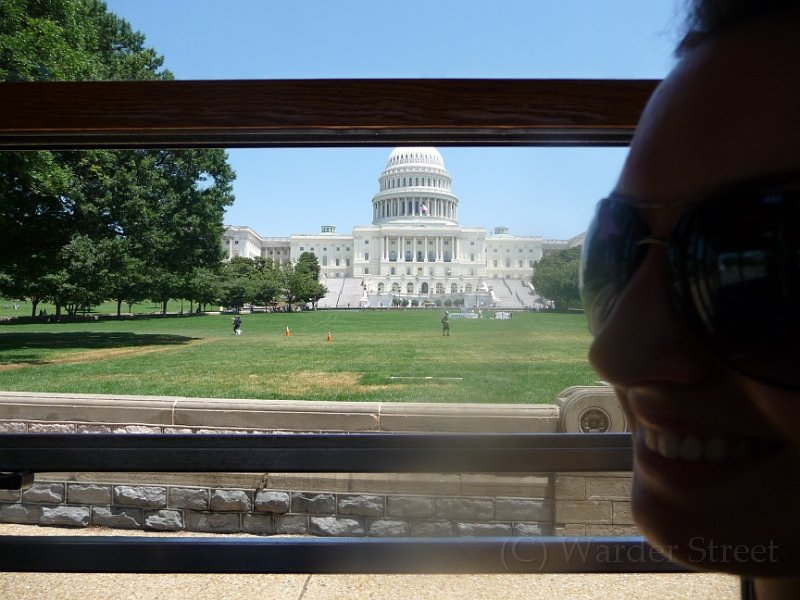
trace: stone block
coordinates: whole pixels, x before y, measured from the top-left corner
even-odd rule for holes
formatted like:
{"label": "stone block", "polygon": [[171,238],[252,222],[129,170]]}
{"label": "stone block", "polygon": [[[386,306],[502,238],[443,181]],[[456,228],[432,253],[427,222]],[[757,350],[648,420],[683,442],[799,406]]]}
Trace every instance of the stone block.
{"label": "stone block", "polygon": [[238,429],[214,428],[212,429],[206,428],[200,428],[195,430],[195,433],[199,434],[210,435],[219,435],[223,434],[230,435],[240,435],[250,433],[246,430]]}
{"label": "stone block", "polygon": [[31,422],[28,427],[28,432],[32,434],[43,433],[71,434],[76,432],[76,427],[74,423],[43,423]]}
{"label": "stone block", "polygon": [[21,494],[21,490],[0,490],[0,502],[9,503],[16,503],[20,502]]}
{"label": "stone block", "polygon": [[364,523],[363,519],[355,518],[319,517],[310,517],[310,523],[309,530],[312,535],[336,537],[348,537],[363,536],[365,533]]}
{"label": "stone block", "polygon": [[210,510],[215,511],[225,511],[248,512],[252,510],[251,492],[242,490],[215,489],[211,491],[210,506]]}
{"label": "stone block", "polygon": [[64,484],[60,483],[34,483],[31,488],[22,491],[22,502],[49,503],[62,503],[64,500]]}
{"label": "stone block", "polygon": [[634,521],[631,510],[631,503],[628,501],[624,502],[612,502],[612,520],[614,525],[633,525]]}
{"label": "stone block", "polygon": [[141,425],[118,425],[112,427],[112,432],[118,434],[161,434],[161,428],[157,426]]}
{"label": "stone block", "polygon": [[317,494],[305,493],[291,493],[291,513],[298,513],[321,514],[334,514],[336,509],[335,495],[322,493]]}
{"label": "stone block", "polygon": [[449,405],[445,403],[387,403],[380,408],[380,430],[396,432],[518,433],[555,433],[558,422],[558,409],[551,405]]}
{"label": "stone block", "polygon": [[380,519],[369,522],[368,535],[374,537],[408,537],[410,534],[410,526],[408,522],[393,520]]}
{"label": "stone block", "polygon": [[118,485],[113,488],[114,503],[116,505],[142,507],[143,508],[162,508],[167,506],[167,491],[165,487],[147,486],[134,486]]}
{"label": "stone block", "polygon": [[87,506],[66,506],[46,507],[44,505],[39,523],[42,525],[78,527],[88,527],[91,520],[91,508]]}
{"label": "stone block", "polygon": [[474,496],[508,496],[532,498],[545,498],[552,497],[553,493],[550,477],[539,475],[504,475],[482,474],[461,474],[461,495]]}
{"label": "stone block", "polygon": [[240,515],[237,513],[219,513],[188,511],[184,511],[184,528],[189,531],[193,531],[213,533],[239,533],[241,528],[240,523]]}
{"label": "stone block", "polygon": [[495,519],[502,521],[521,521],[552,522],[553,518],[553,508],[551,500],[528,499],[518,498],[495,498]]}
{"label": "stone block", "polygon": [[162,430],[164,434],[189,434],[193,433],[193,429],[186,427],[168,427],[164,426]]}
{"label": "stone block", "polygon": [[429,537],[450,537],[453,535],[452,526],[449,521],[420,521],[411,523],[411,536],[424,538]]}
{"label": "stone block", "polygon": [[27,524],[37,524],[40,518],[42,507],[39,505],[27,505],[19,503],[7,504],[0,505],[0,522],[8,523]]}
{"label": "stone block", "polygon": [[112,501],[112,490],[110,485],[69,483],[67,486],[67,502],[77,504],[101,504],[110,505]]}
{"label": "stone block", "polygon": [[366,495],[340,495],[338,499],[338,515],[344,515],[370,517],[378,517],[384,515],[384,497],[380,496]]}
{"label": "stone block", "polygon": [[555,480],[555,498],[558,500],[586,500],[586,486],[585,477],[566,475],[556,475]]}
{"label": "stone block", "polygon": [[586,536],[586,525],[582,524],[564,524],[566,525],[554,526],[554,532],[555,536],[567,537],[576,536]]}
{"label": "stone block", "polygon": [[0,434],[23,434],[27,432],[27,424],[24,422],[5,421],[0,423]]}
{"label": "stone block", "polygon": [[183,529],[183,521],[181,512],[176,510],[160,510],[156,511],[147,511],[145,514],[145,528],[158,531],[178,531]]}
{"label": "stone block", "polygon": [[552,524],[546,523],[515,523],[513,526],[513,536],[528,537],[551,536],[555,533]]}
{"label": "stone block", "polygon": [[273,520],[273,516],[269,514],[245,514],[242,519],[242,532],[254,535],[273,535],[275,532],[275,526]]}
{"label": "stone block", "polygon": [[76,432],[80,434],[108,434],[113,433],[113,429],[111,425],[99,424],[81,424],[77,424]]}
{"label": "stone block", "polygon": [[454,519],[466,519],[489,520],[493,519],[494,509],[492,499],[439,498],[435,498],[435,518]]}
{"label": "stone block", "polygon": [[204,488],[192,488],[170,487],[168,491],[168,504],[170,508],[203,511],[208,510],[209,505],[208,494],[208,490]]}
{"label": "stone block", "polygon": [[434,508],[434,503],[433,498],[418,496],[391,496],[386,498],[386,516],[391,517],[420,518],[428,518],[433,516]]}
{"label": "stone block", "polygon": [[341,473],[269,473],[267,489],[276,490],[287,490],[299,492],[351,492],[349,484],[349,474]]}
{"label": "stone block", "polygon": [[635,526],[629,525],[586,525],[585,531],[587,536],[609,536],[613,537],[626,536],[640,536],[641,534]]}
{"label": "stone block", "polygon": [[631,496],[632,477],[623,478],[617,477],[586,477],[586,499],[591,500],[616,500],[629,501]]}
{"label": "stone block", "polygon": [[182,399],[175,404],[173,424],[210,429],[216,434],[222,429],[256,429],[298,431],[377,431],[379,427],[378,403],[297,401],[281,400]]}
{"label": "stone block", "polygon": [[456,534],[461,537],[507,537],[512,535],[512,528],[511,524],[505,523],[480,523],[458,522],[455,524]]}
{"label": "stone block", "polygon": [[114,528],[133,529],[138,529],[142,528],[144,521],[142,509],[126,507],[102,507],[94,506],[92,509],[92,526],[105,526]]}
{"label": "stone block", "polygon": [[262,490],[257,493],[255,500],[255,505],[254,510],[257,512],[263,512],[279,514],[283,514],[288,512],[290,507],[290,495],[285,492]]}
{"label": "stone block", "polygon": [[274,517],[275,523],[275,531],[277,534],[290,535],[305,535],[309,533],[308,521],[308,517],[297,515],[277,515]]}
{"label": "stone block", "polygon": [[555,523],[612,524],[612,503],[609,501],[556,501],[555,505]]}

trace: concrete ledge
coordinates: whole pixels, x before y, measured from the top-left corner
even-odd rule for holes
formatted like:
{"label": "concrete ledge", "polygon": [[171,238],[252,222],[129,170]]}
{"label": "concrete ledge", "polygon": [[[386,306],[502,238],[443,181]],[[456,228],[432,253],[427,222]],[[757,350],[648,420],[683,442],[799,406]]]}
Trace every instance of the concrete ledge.
{"label": "concrete ledge", "polygon": [[44,422],[52,424],[72,424],[72,431],[79,433],[106,432],[101,428],[88,429],[78,424],[100,424],[108,426],[108,432],[121,431],[118,425],[133,426],[141,425],[161,427],[161,433],[201,432],[209,430],[324,432],[448,432],[491,433],[551,433],[557,430],[560,409],[552,405],[475,404],[374,403],[267,400],[209,399],[176,397],[0,392],[0,421],[7,422],[5,431],[13,431],[10,422]]}

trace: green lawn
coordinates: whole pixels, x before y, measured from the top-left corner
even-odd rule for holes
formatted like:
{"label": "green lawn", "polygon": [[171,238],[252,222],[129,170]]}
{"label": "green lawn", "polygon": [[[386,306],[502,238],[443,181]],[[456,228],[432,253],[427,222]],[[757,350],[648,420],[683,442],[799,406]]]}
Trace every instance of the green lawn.
{"label": "green lawn", "polygon": [[[441,337],[441,310],[422,311],[354,312],[325,311],[288,314],[243,315],[242,336],[232,335],[231,316],[195,316],[60,324],[0,325],[0,390],[244,398],[412,402],[549,403],[560,390],[572,385],[592,385],[598,380],[585,359],[590,340],[582,314],[515,314],[513,320],[452,320],[451,337]],[[330,329],[333,342],[325,341]],[[292,337],[284,336],[289,325]]]}

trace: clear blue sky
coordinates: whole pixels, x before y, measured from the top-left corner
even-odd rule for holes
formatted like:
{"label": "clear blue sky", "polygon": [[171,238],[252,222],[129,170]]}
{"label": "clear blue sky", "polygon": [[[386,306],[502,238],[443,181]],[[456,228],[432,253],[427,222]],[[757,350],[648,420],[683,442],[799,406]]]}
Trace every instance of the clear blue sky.
{"label": "clear blue sky", "polygon": [[[663,78],[673,63],[671,52],[676,39],[676,0],[521,0],[517,1],[437,0],[390,2],[375,0],[230,0],[106,0],[110,10],[130,22],[165,59],[165,66],[179,79],[389,78]],[[443,148],[439,149],[453,180],[453,191],[459,198],[459,223],[470,226],[509,226],[513,234],[565,239],[585,230],[595,203],[613,187],[627,149]],[[340,233],[371,222],[371,198],[392,148],[364,149],[309,149],[229,150],[230,161],[236,173],[235,202],[226,215],[226,224],[250,226],[263,237],[318,232],[321,225],[335,225]]]}

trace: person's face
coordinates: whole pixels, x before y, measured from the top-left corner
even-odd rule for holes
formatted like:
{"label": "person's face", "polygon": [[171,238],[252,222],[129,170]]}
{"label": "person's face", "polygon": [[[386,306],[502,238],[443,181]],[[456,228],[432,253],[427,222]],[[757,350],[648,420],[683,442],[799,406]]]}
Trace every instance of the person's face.
{"label": "person's face", "polygon": [[[653,245],[591,346],[590,361],[601,377],[613,384],[633,429],[635,443],[633,510],[639,528],[656,544],[673,546],[671,556],[693,567],[755,575],[796,574],[800,560],[800,395],[761,384],[730,370],[702,348],[679,317],[669,295],[665,248]],[[682,61],[656,92],[644,114],[616,190],[643,203],[677,205],[673,208],[641,212],[656,236],[665,238],[677,216],[687,209],[679,203],[701,198],[738,181],[795,170],[800,175],[800,19],[781,19],[747,27],[707,43]],[[701,445],[705,457],[698,460],[665,457],[684,445]],[[746,459],[735,460],[718,449],[727,447],[749,449]],[[772,544],[772,554],[761,554],[758,547]],[[770,306],[753,306],[752,311],[769,311]]]}

